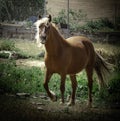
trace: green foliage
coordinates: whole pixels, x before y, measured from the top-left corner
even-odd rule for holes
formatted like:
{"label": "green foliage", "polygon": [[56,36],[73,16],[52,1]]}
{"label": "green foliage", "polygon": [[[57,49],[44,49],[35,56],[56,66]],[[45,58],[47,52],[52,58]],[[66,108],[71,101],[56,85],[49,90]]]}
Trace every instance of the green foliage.
{"label": "green foliage", "polygon": [[108,87],[104,88],[101,89],[98,96],[96,97],[100,100],[103,101],[108,104],[114,104],[115,105],[120,103],[120,77],[119,73],[120,73],[119,71],[115,71],[114,73],[113,71],[113,75],[112,73],[109,80],[109,84]]}
{"label": "green foliage", "polygon": [[15,50],[15,45],[14,41],[6,40],[5,40],[1,42],[0,46],[0,50],[4,50],[11,51]]}
{"label": "green foliage", "polygon": [[[111,22],[106,18],[101,19],[92,21],[93,20],[89,21],[88,22],[87,15],[88,14],[82,13],[84,12],[80,9],[78,10],[74,10],[70,9],[69,12],[69,27],[71,32],[75,32],[79,31],[88,32],[103,31],[112,31],[114,30],[114,26],[112,22]],[[58,16],[53,18],[53,22],[58,23],[56,24],[60,23],[67,24],[67,11],[63,9],[64,10],[61,10],[58,14]],[[83,26],[83,23],[87,23],[85,24]],[[82,26],[81,24],[80,22],[82,22]]]}
{"label": "green foliage", "polygon": [[10,92],[14,93],[19,92],[30,92],[28,93],[42,92],[44,91],[43,86],[43,78],[44,74],[43,73],[40,69],[41,68],[34,67],[30,68],[26,68],[16,67],[15,63],[12,61],[11,63],[10,61],[8,62],[0,63],[0,76],[1,74],[0,83],[0,88],[6,92]]}
{"label": "green foliage", "polygon": [[87,21],[87,14],[84,13],[81,9],[77,10],[74,10],[70,9],[69,12],[70,19],[69,22],[70,20],[69,27],[70,25],[70,29],[71,33],[73,31],[79,31],[80,26],[80,22],[85,21]]}
{"label": "green foliage", "polygon": [[[34,94],[42,92],[46,92],[45,91],[43,87],[44,73],[40,68],[34,67],[29,68],[29,67],[17,67],[14,61],[7,61],[5,62],[0,63],[0,77],[1,75],[0,82],[0,89],[6,92],[12,93],[23,92]],[[119,72],[114,72],[111,77],[109,83],[109,88],[103,88],[100,92],[98,89],[97,79],[95,75],[94,76],[93,91],[92,91],[94,96],[93,97],[98,99],[99,100],[111,103],[115,103],[120,102],[120,77]],[[88,83],[85,71],[82,71],[77,77],[78,86],[77,90],[76,97],[81,100],[87,99],[88,95],[88,87],[87,85]],[[59,98],[60,96],[60,77],[58,74],[54,74],[51,79],[49,83],[50,90],[54,91],[57,95]],[[71,82],[69,77],[67,77],[66,80],[66,84],[65,97],[66,97],[71,94],[72,89],[71,86]]]}
{"label": "green foliage", "polygon": [[58,13],[58,16],[53,18],[53,22],[57,24],[60,23],[67,24],[67,20],[66,11],[64,9],[62,10]]}
{"label": "green foliage", "polygon": [[80,27],[80,30],[84,31],[93,32],[103,30],[101,31],[106,31],[110,30],[108,31],[113,31],[114,27],[114,26],[109,20],[105,18],[106,19],[102,19],[94,21],[89,21],[84,25]]}
{"label": "green foliage", "polygon": [[9,53],[0,53],[0,58],[9,58]]}
{"label": "green foliage", "polygon": [[109,101],[112,102],[118,103],[119,102],[120,104],[120,71],[116,71],[118,72],[114,72],[114,73],[111,79],[110,78],[109,89],[108,88],[109,96],[108,94],[109,97]]}
{"label": "green foliage", "polygon": [[0,21],[9,20],[7,21],[18,20],[24,20],[28,18],[30,16],[36,15],[37,17],[38,13],[42,13],[43,15],[44,7],[44,0],[22,0],[18,2],[19,1],[13,0],[0,0]]}
{"label": "green foliage", "polygon": [[[79,26],[80,26],[79,23],[80,21],[85,20],[88,18],[85,16],[88,16],[81,11],[83,10],[78,9],[80,10],[74,10],[70,9],[69,12],[69,17],[70,21],[69,19],[70,24],[69,22],[70,31],[77,31]],[[58,14],[58,16],[53,18],[53,22],[58,23],[56,24],[60,23],[67,24],[67,11],[63,9],[64,10],[61,10]]]}
{"label": "green foliage", "polygon": [[[5,53],[4,50],[7,51],[12,51],[10,53],[12,54],[14,51],[15,53],[13,57],[13,59],[17,59],[22,58],[23,59],[32,58],[41,59],[37,57],[39,56],[37,55],[31,55],[29,52],[29,54],[26,52],[25,52],[19,48],[15,46],[17,45],[14,44],[16,44],[14,40],[10,40],[4,39],[1,41],[0,42],[0,51],[4,51],[1,53],[0,54],[0,58],[8,58],[9,57],[9,53]],[[23,46],[26,47],[26,45]],[[25,50],[24,47],[23,49]]]}

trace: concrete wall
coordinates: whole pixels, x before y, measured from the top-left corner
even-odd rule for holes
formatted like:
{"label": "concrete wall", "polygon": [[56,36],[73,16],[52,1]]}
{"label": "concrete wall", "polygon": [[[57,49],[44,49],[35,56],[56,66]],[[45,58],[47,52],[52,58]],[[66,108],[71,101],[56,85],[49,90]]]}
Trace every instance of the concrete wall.
{"label": "concrete wall", "polygon": [[[82,9],[83,12],[87,14],[88,19],[93,19],[106,18],[106,17],[111,20],[114,21],[115,17],[116,15],[116,17],[120,17],[120,0],[69,0],[70,6],[70,9],[73,9],[77,10]],[[53,16],[57,16],[58,12],[62,10],[63,9],[67,9],[67,2],[68,0],[47,0],[47,12],[53,15]]]}

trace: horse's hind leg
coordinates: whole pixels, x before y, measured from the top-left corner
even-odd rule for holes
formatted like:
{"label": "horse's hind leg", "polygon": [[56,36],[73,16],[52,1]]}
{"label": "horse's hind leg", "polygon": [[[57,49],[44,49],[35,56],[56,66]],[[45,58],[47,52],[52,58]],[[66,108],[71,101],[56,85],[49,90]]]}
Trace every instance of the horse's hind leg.
{"label": "horse's hind leg", "polygon": [[77,85],[76,75],[70,75],[70,77],[72,85],[72,92],[70,102],[67,104],[70,106],[75,104],[75,97]]}
{"label": "horse's hind leg", "polygon": [[87,67],[86,70],[88,81],[88,107],[92,107],[92,93],[93,79],[92,80],[93,73],[93,68],[91,67]]}

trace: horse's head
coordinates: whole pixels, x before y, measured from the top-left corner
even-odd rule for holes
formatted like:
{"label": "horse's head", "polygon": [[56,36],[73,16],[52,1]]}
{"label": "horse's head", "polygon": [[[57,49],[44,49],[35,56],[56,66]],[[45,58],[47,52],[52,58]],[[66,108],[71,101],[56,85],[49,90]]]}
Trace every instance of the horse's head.
{"label": "horse's head", "polygon": [[37,36],[36,34],[37,39],[39,39],[42,44],[45,44],[49,33],[50,25],[51,19],[51,15],[48,16],[43,18],[40,17],[42,16],[39,16],[39,19],[35,24],[37,28]]}

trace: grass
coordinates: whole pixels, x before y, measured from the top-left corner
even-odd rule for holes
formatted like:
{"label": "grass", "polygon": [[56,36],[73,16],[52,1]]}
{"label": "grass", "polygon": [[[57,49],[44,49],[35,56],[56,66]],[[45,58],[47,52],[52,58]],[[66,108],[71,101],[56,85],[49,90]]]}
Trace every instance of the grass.
{"label": "grass", "polygon": [[[17,93],[18,92],[27,92],[33,94],[45,91],[43,87],[44,73],[44,71],[37,67],[32,67],[16,66],[16,61],[14,60],[6,60],[5,62],[1,61],[0,66],[0,77],[1,75],[0,82],[0,89],[4,91],[5,92]],[[96,49],[100,49],[101,52],[103,56],[109,60],[109,58],[113,60],[110,62],[112,62],[116,64],[116,70],[114,73],[116,74],[112,74],[113,78],[111,79],[110,77],[111,82],[109,86],[111,91],[111,87],[113,91],[114,92],[115,86],[116,85],[120,85],[118,82],[119,82],[120,78],[119,74],[120,70],[119,66],[120,64],[119,59],[120,61],[120,46],[118,45],[114,45],[106,43],[103,44],[99,43],[93,43]],[[0,42],[0,46],[1,48],[2,43],[9,41],[6,45],[9,46],[9,50],[14,50],[18,51],[27,55],[34,56],[36,56],[42,51],[41,48],[37,47],[36,43],[32,42],[34,41],[13,40],[9,40],[1,39]],[[87,84],[87,78],[85,72],[86,71],[84,71],[77,75],[78,84],[77,93],[77,97],[79,97],[83,99],[86,99],[87,97],[87,89],[88,91]],[[49,84],[51,90],[55,92],[56,92],[57,96],[60,97],[60,92],[59,88],[60,84],[60,76],[56,74],[54,75],[53,75]],[[67,98],[67,95],[71,93],[71,82],[68,76],[67,75],[66,82],[66,91],[65,95]],[[103,98],[104,97],[99,97],[99,93],[97,81],[95,81],[94,84],[93,89],[93,93],[95,97],[99,98]],[[104,91],[104,95],[110,95],[108,90],[107,89]],[[94,80],[97,80],[95,76],[94,75]],[[118,90],[117,91],[119,92],[119,88],[120,86],[118,86]],[[6,48],[7,47],[3,46],[2,47]],[[11,48],[10,44],[11,46],[12,44],[12,49]],[[109,96],[111,99],[112,100],[111,96]],[[119,94],[117,92],[116,95]],[[119,100],[119,97],[118,99],[115,100]],[[114,88],[114,89],[112,88],[113,86]],[[112,95],[114,94],[116,93],[113,93]],[[103,94],[102,92],[101,95]]]}
{"label": "grass", "polygon": [[[15,39],[17,40],[7,39],[3,39],[5,38],[1,39],[0,40],[0,50],[15,51],[22,57],[23,56],[27,58],[29,57],[36,58],[37,58],[41,51],[42,52],[43,52],[43,48],[38,47],[38,45],[34,42],[36,41],[21,40]],[[1,56],[3,57],[2,54]]]}
{"label": "grass", "polygon": [[42,86],[43,81],[43,77],[44,75],[40,68],[34,67],[30,68],[20,67],[16,67],[16,66],[15,62],[11,61],[11,62],[9,61],[5,61],[7,62],[0,63],[0,76],[1,74],[0,82],[0,86],[3,91],[8,92],[14,93],[21,92],[35,93],[36,92],[41,92],[45,91],[43,89],[43,84]]}
{"label": "grass", "polygon": [[15,47],[20,49],[21,50],[25,53],[29,55],[34,56],[39,54],[41,50],[41,47],[40,49],[34,41],[27,41],[27,40],[25,41],[21,40],[23,41],[19,40],[18,40],[16,41],[15,42]]}

